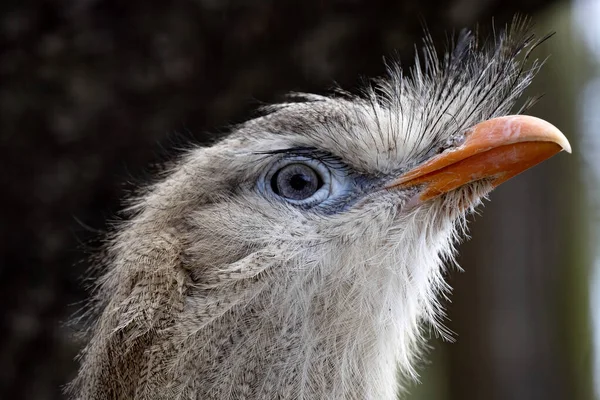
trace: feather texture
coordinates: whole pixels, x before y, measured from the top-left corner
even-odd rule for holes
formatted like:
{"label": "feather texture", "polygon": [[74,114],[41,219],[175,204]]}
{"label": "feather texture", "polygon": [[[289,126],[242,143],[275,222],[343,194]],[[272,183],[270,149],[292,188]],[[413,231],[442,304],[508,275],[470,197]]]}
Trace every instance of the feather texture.
{"label": "feather texture", "polygon": [[[442,277],[446,265],[453,261],[455,243],[465,234],[465,216],[492,187],[484,181],[469,185],[418,207],[405,207],[412,190],[382,191],[380,183],[459,143],[465,130],[482,120],[507,114],[539,68],[537,61],[527,70],[523,64],[535,43],[524,22],[517,19],[509,29],[484,43],[467,31],[460,34],[452,50],[439,57],[430,38],[426,37],[424,50],[407,77],[395,62],[389,68],[389,76],[375,81],[358,96],[339,91],[329,97],[306,94],[291,95],[289,102],[265,108],[263,115],[236,128],[228,137],[211,147],[193,149],[169,170],[166,176],[131,204],[129,222],[123,223],[109,241],[105,277],[100,281],[91,313],[98,316],[90,328],[90,341],[82,355],[80,373],[69,389],[74,399],[193,399],[300,398],[394,399],[401,389],[399,375],[413,378],[428,326],[448,337],[441,323],[444,314],[438,299],[450,290]],[[357,189],[329,208],[306,209],[265,197],[257,185],[273,162],[295,151],[339,166],[356,181]],[[518,61],[520,51],[528,53]]]}

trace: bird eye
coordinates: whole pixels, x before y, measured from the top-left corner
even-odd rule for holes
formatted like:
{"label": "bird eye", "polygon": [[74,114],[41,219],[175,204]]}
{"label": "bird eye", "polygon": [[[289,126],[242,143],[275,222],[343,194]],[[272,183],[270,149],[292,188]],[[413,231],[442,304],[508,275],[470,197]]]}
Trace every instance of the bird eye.
{"label": "bird eye", "polygon": [[259,186],[263,192],[269,193],[292,204],[312,207],[328,199],[333,192],[340,193],[343,185],[346,181],[341,171],[318,160],[301,156],[295,156],[277,161],[262,178]]}
{"label": "bird eye", "polygon": [[323,180],[317,171],[307,165],[299,163],[295,163],[287,165],[275,172],[270,180],[271,188],[275,194],[290,200],[304,200],[309,198],[315,194],[323,185]]}

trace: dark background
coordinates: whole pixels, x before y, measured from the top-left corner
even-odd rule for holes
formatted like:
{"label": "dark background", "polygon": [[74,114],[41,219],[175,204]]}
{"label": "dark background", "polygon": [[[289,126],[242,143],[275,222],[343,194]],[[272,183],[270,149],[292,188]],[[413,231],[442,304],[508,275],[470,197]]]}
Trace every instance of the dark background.
{"label": "dark background", "polygon": [[[232,1],[224,0],[170,1],[3,1],[0,7],[0,182],[4,195],[0,197],[0,244],[3,248],[0,269],[0,399],[61,399],[60,386],[72,378],[77,366],[73,359],[81,346],[65,323],[88,296],[84,279],[91,255],[128,192],[152,175],[156,164],[178,153],[186,141],[206,142],[225,132],[227,125],[247,119],[258,105],[278,100],[288,91],[326,92],[335,82],[350,90],[364,77],[384,74],[383,56],[398,56],[408,68],[412,62],[415,43],[420,44],[423,20],[439,43],[444,43],[445,33],[479,22],[482,27],[501,26],[517,12],[532,15],[542,33],[559,32],[551,41],[568,48],[569,33],[555,24],[565,3],[550,0],[362,1]],[[501,187],[472,226],[474,239],[462,247],[461,264],[467,272],[448,276],[456,289],[450,309],[450,328],[457,332],[457,344],[442,344],[433,340],[432,365],[422,367],[424,384],[411,390],[414,399],[591,399],[591,353],[587,287],[589,259],[586,248],[587,226],[581,212],[584,195],[578,178],[577,152],[568,159],[565,154]],[[569,71],[560,55],[554,55],[531,91],[547,94],[531,113],[553,121],[575,143],[576,117],[564,101],[582,81],[562,79]],[[541,47],[535,55],[545,59],[549,48]]]}

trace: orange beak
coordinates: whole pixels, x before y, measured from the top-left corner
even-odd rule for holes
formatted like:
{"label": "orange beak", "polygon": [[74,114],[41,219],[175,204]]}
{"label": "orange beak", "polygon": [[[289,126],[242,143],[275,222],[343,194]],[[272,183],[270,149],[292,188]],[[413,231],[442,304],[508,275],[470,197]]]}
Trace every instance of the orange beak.
{"label": "orange beak", "polygon": [[571,147],[565,136],[552,124],[535,117],[518,115],[494,118],[476,125],[467,132],[465,142],[458,147],[447,150],[404,174],[386,188],[406,188],[416,186],[423,186],[419,197],[421,201],[428,200],[472,182],[480,180],[489,180],[495,187],[518,174],[564,150],[570,153]]}

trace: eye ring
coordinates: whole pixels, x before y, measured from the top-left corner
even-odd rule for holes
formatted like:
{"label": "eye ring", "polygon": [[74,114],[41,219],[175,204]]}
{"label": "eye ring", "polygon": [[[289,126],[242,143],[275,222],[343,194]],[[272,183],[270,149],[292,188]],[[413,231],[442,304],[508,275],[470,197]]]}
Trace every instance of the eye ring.
{"label": "eye ring", "polygon": [[268,192],[272,195],[289,203],[294,205],[311,206],[318,204],[326,200],[330,196],[332,189],[332,175],[330,169],[320,161],[304,157],[294,157],[277,161],[264,176],[261,185],[264,191]]}

